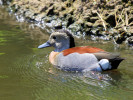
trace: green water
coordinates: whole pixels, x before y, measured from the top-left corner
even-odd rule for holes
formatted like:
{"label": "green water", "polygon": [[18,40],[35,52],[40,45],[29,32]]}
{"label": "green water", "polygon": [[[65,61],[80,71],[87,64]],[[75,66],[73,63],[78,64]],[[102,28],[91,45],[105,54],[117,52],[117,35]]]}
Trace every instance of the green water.
{"label": "green water", "polygon": [[[89,45],[99,47],[108,51],[113,52],[117,52],[121,53],[122,57],[126,58],[126,60],[122,62],[117,70],[110,71],[102,73],[76,73],[64,72],[54,68],[48,61],[48,57],[49,53],[53,50],[53,48],[37,49],[37,46],[44,42],[48,39],[49,34],[42,30],[36,27],[34,29],[26,23],[20,23],[16,21],[16,19],[11,16],[2,8],[0,8],[0,100],[133,100],[133,51],[129,49],[125,49],[125,45],[121,45],[119,49],[114,49],[114,45],[110,42],[95,42],[87,40],[84,40],[76,39],[76,43],[78,46],[83,45]],[[104,78],[101,80],[99,80],[98,76],[102,76]]]}

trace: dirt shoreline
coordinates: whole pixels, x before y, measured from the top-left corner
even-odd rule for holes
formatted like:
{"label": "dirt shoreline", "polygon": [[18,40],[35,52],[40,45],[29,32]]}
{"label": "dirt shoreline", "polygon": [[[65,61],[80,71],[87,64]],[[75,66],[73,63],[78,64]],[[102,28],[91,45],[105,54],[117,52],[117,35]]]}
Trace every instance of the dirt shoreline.
{"label": "dirt shoreline", "polygon": [[19,21],[25,21],[37,23],[39,26],[44,27],[49,27],[52,29],[67,29],[73,33],[75,35],[80,35],[78,36],[84,35],[88,36],[95,37],[95,39],[111,40],[114,39],[117,44],[125,43],[129,46],[133,46],[133,0],[31,0],[13,0],[9,5],[9,6],[12,10],[18,17]]}

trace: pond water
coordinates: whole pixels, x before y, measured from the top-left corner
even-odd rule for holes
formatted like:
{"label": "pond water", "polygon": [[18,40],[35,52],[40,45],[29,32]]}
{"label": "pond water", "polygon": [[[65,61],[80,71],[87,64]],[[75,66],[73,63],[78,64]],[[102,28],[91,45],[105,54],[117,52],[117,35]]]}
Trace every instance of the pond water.
{"label": "pond water", "polygon": [[[133,100],[133,50],[126,49],[125,45],[122,45],[118,48],[114,48],[113,42],[96,42],[88,40],[76,39],[77,46],[85,45],[89,45],[99,47],[110,52],[117,52],[122,54],[120,55],[126,59],[126,60],[122,62],[117,70],[109,71],[101,73],[94,73],[90,72],[86,73],[79,73],[65,72],[54,68],[48,61],[48,55],[54,48],[37,49],[37,46],[44,42],[48,39],[49,35],[46,31],[35,27],[31,24],[17,22],[15,18],[7,13],[4,8],[1,7],[0,10],[0,100]],[[100,76],[104,77],[100,80],[98,77]]]}

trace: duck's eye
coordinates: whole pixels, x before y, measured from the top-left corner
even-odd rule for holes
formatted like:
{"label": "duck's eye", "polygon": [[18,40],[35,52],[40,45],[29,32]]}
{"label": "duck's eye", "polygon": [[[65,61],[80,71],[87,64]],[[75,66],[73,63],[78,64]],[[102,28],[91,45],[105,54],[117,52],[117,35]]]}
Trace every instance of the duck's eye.
{"label": "duck's eye", "polygon": [[54,37],[53,35],[53,39],[56,39],[55,35]]}

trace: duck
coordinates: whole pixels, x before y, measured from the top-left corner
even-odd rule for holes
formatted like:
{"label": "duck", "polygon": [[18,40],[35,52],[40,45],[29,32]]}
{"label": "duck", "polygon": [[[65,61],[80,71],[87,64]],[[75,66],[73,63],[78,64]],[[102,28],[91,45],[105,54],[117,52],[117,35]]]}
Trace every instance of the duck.
{"label": "duck", "polygon": [[68,31],[66,30],[60,29],[62,30],[56,30],[55,32],[51,33],[50,37],[49,37],[48,41],[38,46],[39,49],[49,47],[54,47],[54,49],[49,55],[49,62],[54,66],[59,69],[66,71],[82,72],[91,71],[96,71],[100,72],[115,69],[117,69],[119,65],[124,59],[120,57],[120,54],[112,53],[106,51],[102,49],[90,46],[87,46],[75,47],[75,43],[73,35]]}

